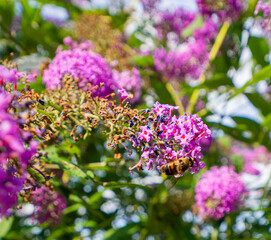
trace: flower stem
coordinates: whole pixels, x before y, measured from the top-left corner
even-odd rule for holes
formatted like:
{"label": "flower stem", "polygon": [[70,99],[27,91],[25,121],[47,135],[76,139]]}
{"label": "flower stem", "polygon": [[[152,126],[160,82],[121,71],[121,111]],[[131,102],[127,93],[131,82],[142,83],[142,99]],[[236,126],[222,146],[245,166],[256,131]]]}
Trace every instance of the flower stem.
{"label": "flower stem", "polygon": [[168,91],[171,95],[173,99],[174,100],[176,105],[180,107],[179,108],[178,110],[180,115],[183,115],[184,113],[184,108],[181,101],[179,96],[176,92],[172,85],[170,84],[172,83],[167,82],[166,85],[166,87]]}

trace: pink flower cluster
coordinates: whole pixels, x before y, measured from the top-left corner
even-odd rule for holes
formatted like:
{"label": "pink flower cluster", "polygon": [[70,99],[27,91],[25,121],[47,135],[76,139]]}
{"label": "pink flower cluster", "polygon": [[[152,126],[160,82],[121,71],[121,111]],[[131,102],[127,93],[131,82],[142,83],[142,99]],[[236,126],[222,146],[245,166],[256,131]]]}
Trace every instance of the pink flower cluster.
{"label": "pink flower cluster", "polygon": [[[186,114],[177,118],[176,115],[172,116],[172,111],[179,108],[173,106],[156,102],[154,106],[151,110],[145,110],[145,113],[149,114],[148,121],[139,128],[142,130],[138,133],[138,137],[132,138],[133,146],[142,146],[141,162],[145,162],[148,168],[151,169],[155,167],[159,170],[159,167],[170,162],[182,157],[191,157],[195,159],[193,166],[188,170],[192,173],[197,172],[205,166],[205,163],[201,161],[203,157],[200,144],[202,139],[211,136],[211,131],[196,115]],[[137,119],[132,120],[137,122]]]}
{"label": "pink flower cluster", "polygon": [[246,195],[247,191],[244,182],[243,183],[240,176],[235,172],[233,167],[223,166],[219,168],[217,167],[212,167],[211,170],[207,171],[201,180],[197,184],[195,188],[195,198],[199,216],[206,218],[212,218],[217,220],[223,218],[227,214],[237,209],[237,208],[242,202],[242,198]]}
{"label": "pink flower cluster", "polygon": [[13,84],[16,91],[17,81],[18,79],[24,75],[25,74],[21,72],[17,72],[17,69],[11,68],[10,70],[8,67],[1,65],[0,66],[0,87],[7,84]]}
{"label": "pink flower cluster", "polygon": [[146,10],[150,10],[154,9],[157,5],[159,2],[160,4],[160,0],[141,0],[141,4],[142,3],[144,9]]}
{"label": "pink flower cluster", "polygon": [[181,37],[182,31],[195,19],[195,14],[186,11],[182,9],[178,9],[173,13],[161,13],[160,24],[156,24],[158,33],[158,39],[166,38],[165,33],[174,32],[177,37],[175,41],[177,45],[181,40],[182,44],[175,49],[168,51],[163,48],[159,48],[155,50],[153,55],[155,67],[157,71],[162,72],[164,76],[170,80],[182,80],[186,78],[192,78],[197,79],[204,70],[209,60],[209,45],[216,36],[218,29],[218,24],[211,17],[207,17],[202,27],[195,29],[193,35],[182,39]]}
{"label": "pink flower cluster", "polygon": [[184,49],[180,50],[172,51],[167,52],[166,50],[161,48],[157,49],[154,53],[154,63],[157,71],[162,72],[169,80],[176,79],[183,79],[187,77],[198,79],[205,67],[208,62],[209,56],[206,43],[201,40],[199,40],[192,43],[187,43],[184,45]]}
{"label": "pink flower cluster", "polygon": [[271,36],[271,5],[270,1],[269,3],[261,1],[258,1],[257,5],[255,9],[254,14],[257,15],[261,10],[263,13],[263,18],[260,22],[260,24],[266,36]]}
{"label": "pink flower cluster", "polygon": [[244,7],[244,0],[223,0],[216,2],[208,0],[196,0],[199,10],[199,12],[203,15],[211,16],[212,14],[216,14],[219,18],[221,22],[226,20],[230,20],[231,21],[237,19],[239,16]]}
{"label": "pink flower cluster", "polygon": [[32,214],[33,219],[38,220],[40,224],[47,222],[52,226],[52,225],[56,225],[60,223],[63,214],[63,210],[67,207],[67,205],[65,197],[54,191],[44,186],[41,186],[43,187],[37,189],[33,193],[32,197],[31,198],[35,208],[33,215]]}
{"label": "pink flower cluster", "polygon": [[259,162],[264,163],[270,163],[271,158],[271,154],[267,149],[266,147],[262,146],[252,149],[246,148],[240,148],[234,145],[233,147],[232,145],[231,151],[232,153],[237,155],[241,155],[243,158],[244,163],[242,171],[253,175],[259,175],[260,173],[260,171],[255,167],[255,163]]}
{"label": "pink flower cluster", "polygon": [[23,188],[23,184],[24,178],[20,177],[22,178],[15,177],[13,172],[11,171],[14,169],[7,169],[7,170],[1,167],[0,168],[0,222],[3,216],[10,216],[12,213],[12,207],[17,204],[18,194],[22,189]]}
{"label": "pink flower cluster", "polygon": [[[177,9],[173,13],[167,12],[158,12],[154,17],[154,22],[158,35],[158,40],[163,46],[167,45],[170,49],[169,51],[163,48],[159,47],[155,50],[153,55],[155,67],[157,71],[162,72],[165,77],[170,80],[183,80],[187,78],[197,79],[201,75],[209,61],[209,55],[210,45],[216,36],[218,31],[219,25],[224,21],[237,19],[241,12],[244,6],[244,0],[223,0],[216,3],[208,0],[197,0],[200,13],[204,16],[204,23],[201,28],[195,29],[194,33],[189,36],[185,35],[183,30],[190,26],[195,18],[196,14],[187,11],[181,8]],[[212,15],[215,13],[219,18],[215,21]],[[175,35],[169,35],[169,33],[174,33]]]}
{"label": "pink flower cluster", "polygon": [[158,35],[158,39],[160,40],[164,40],[162,39],[166,38],[168,33],[173,32],[180,36],[183,30],[184,29],[190,25],[191,23],[195,18],[196,14],[191,12],[186,11],[182,8],[178,8],[172,13],[168,11],[162,12],[158,12],[155,16],[155,20],[154,25],[156,28]]}
{"label": "pink flower cluster", "polygon": [[270,4],[266,3],[264,3],[264,2],[260,0],[259,2],[258,0],[258,2],[255,9],[254,14],[256,15],[260,12],[258,11],[263,11],[264,17],[268,17],[271,12],[271,8]]}
{"label": "pink flower cluster", "polygon": [[[94,47],[91,41],[86,41],[79,44],[77,42],[73,41],[71,37],[64,38],[64,43],[70,48],[67,50],[62,50],[62,46],[58,48],[55,57],[47,70],[44,71],[43,80],[47,88],[54,89],[61,86],[63,77],[66,75],[78,80],[78,86],[84,90],[92,90],[94,96],[106,97],[108,95],[116,91],[120,88],[125,88],[128,92],[133,93],[134,97],[131,101],[133,102],[138,102],[141,94],[141,87],[142,87],[140,74],[138,70],[134,68],[130,71],[127,70],[119,73],[117,70],[112,70],[111,66],[107,62],[102,56],[92,51],[91,51]],[[103,82],[103,86],[100,90],[99,86]],[[96,85],[99,88],[94,88]]]}
{"label": "pink flower cluster", "polygon": [[118,83],[118,88],[124,88],[129,92],[133,94],[133,98],[130,101],[130,102],[135,103],[139,101],[141,94],[142,82],[141,77],[139,71],[135,68],[134,67],[131,71],[127,70],[120,72],[116,70],[113,70],[113,78],[116,83],[117,85]]}
{"label": "pink flower cluster", "polygon": [[[78,48],[84,50],[93,50],[95,48],[93,43],[89,40],[84,41],[80,43],[79,44],[75,41],[69,36],[68,36],[63,39],[63,43],[71,49]],[[58,51],[61,50],[59,47]]]}
{"label": "pink flower cluster", "polygon": [[43,76],[43,80],[47,87],[52,89],[56,88],[62,84],[62,80],[65,75],[71,76],[78,79],[78,86],[84,90],[89,90],[95,86],[100,86],[100,82],[105,85],[100,89],[94,89],[92,94],[96,97],[100,91],[100,97],[104,97],[113,92],[117,88],[117,84],[114,82],[111,69],[104,58],[100,55],[96,53],[78,48],[74,48],[69,50],[59,51],[56,55],[52,62],[49,66],[47,70],[45,70]]}
{"label": "pink flower cluster", "polygon": [[193,36],[196,40],[202,40],[206,42],[207,43],[211,42],[212,40],[216,38],[218,30],[218,24],[214,22],[214,20],[210,17],[206,19],[202,27],[200,28],[195,29]]}
{"label": "pink flower cluster", "polygon": [[[13,116],[7,112],[8,107],[10,107],[12,102],[13,96],[1,90],[0,95],[0,218],[5,215],[10,215],[12,207],[16,204],[17,200],[17,195],[22,188],[26,175],[27,167],[31,158],[36,152],[37,142],[31,140],[32,138],[31,134],[20,129],[20,125],[24,123],[21,120],[20,122],[13,118]],[[31,148],[25,148],[27,144]],[[17,163],[14,166],[14,160]]]}

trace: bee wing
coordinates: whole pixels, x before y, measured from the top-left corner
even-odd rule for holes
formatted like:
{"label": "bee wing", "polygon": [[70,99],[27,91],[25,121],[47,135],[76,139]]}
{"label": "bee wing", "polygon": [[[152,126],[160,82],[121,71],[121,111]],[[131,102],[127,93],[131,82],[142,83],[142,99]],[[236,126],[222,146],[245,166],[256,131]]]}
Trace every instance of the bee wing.
{"label": "bee wing", "polygon": [[178,181],[180,178],[172,177],[171,177],[170,181],[166,186],[167,189],[170,189],[175,186]]}

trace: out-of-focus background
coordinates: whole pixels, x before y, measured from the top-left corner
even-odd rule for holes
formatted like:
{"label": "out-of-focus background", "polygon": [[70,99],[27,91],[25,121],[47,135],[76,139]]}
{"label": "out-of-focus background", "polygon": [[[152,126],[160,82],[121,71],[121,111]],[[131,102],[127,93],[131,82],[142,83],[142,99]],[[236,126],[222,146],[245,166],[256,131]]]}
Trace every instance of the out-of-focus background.
{"label": "out-of-focus background", "polygon": [[[80,165],[84,171],[91,170],[101,182],[112,181],[129,184],[114,187],[98,185],[92,179],[84,178],[76,171],[62,171],[53,169],[53,186],[68,200],[60,224],[52,225],[33,220],[34,204],[21,201],[20,209],[14,210],[13,215],[0,221],[0,239],[82,239],[87,240],[110,239],[190,239],[271,239],[271,205],[270,201],[271,159],[271,114],[270,79],[271,75],[270,56],[270,16],[261,10],[255,13],[258,0],[217,1],[149,0],[2,0],[0,4],[0,59],[7,59],[17,63],[19,71],[36,75],[29,85],[39,93],[48,89],[66,63],[55,60],[63,51],[77,49],[94,52],[101,55],[120,79],[120,73],[138,71],[137,83],[131,76],[122,86],[135,82],[128,90],[136,96],[131,105],[138,109],[151,108],[155,102],[180,106],[180,114],[187,112],[198,114],[212,131],[213,138],[200,143],[206,165],[199,173],[191,174],[187,173],[177,181],[174,177],[163,176],[155,169],[130,173],[128,169],[140,159],[135,149],[130,157],[122,147],[123,158],[119,161],[113,160],[114,152],[107,147],[107,140],[98,130],[84,142],[68,142],[74,144],[75,152],[68,152],[64,143],[56,146],[58,152],[63,152],[67,161]],[[215,174],[206,181],[205,190],[210,198],[204,200],[205,209],[200,201],[204,186],[199,183],[213,166],[233,168],[238,176],[237,183],[229,181],[228,185],[244,184],[244,191],[233,187],[225,190],[221,196],[216,195],[216,189],[223,189],[223,171]],[[48,78],[44,75],[50,64],[55,64],[55,70]],[[57,153],[49,147],[49,156],[58,157]],[[236,177],[227,173],[228,179]],[[212,190],[212,185],[219,186]]]}

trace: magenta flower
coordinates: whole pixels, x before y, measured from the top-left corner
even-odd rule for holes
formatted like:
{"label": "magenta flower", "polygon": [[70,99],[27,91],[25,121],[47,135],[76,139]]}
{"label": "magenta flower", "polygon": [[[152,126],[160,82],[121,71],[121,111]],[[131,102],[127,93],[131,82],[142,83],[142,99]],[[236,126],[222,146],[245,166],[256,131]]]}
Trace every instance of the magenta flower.
{"label": "magenta flower", "polygon": [[[17,203],[17,198],[18,193],[22,190],[26,175],[29,162],[31,158],[36,152],[37,142],[31,140],[32,136],[30,133],[23,131],[20,127],[19,121],[15,119],[15,115],[16,114],[12,115],[7,112],[8,108],[12,104],[13,96],[3,91],[0,91],[0,160],[0,219],[3,216],[9,216],[11,212],[11,208]],[[16,161],[16,165],[11,165],[12,160]],[[28,144],[29,148],[26,147]]]}
{"label": "magenta flower", "polygon": [[207,153],[209,152],[212,142],[213,139],[211,135],[210,137],[202,139],[201,144],[202,150]]}
{"label": "magenta flower", "polygon": [[220,21],[229,20],[234,20],[238,18],[240,14],[244,7],[244,0],[223,0],[218,3],[215,3],[215,5],[212,1],[200,0],[196,0],[197,4],[198,4],[199,12],[203,15],[211,16],[213,13],[217,14],[220,19]]}
{"label": "magenta flower", "polygon": [[35,208],[32,218],[38,220],[40,224],[47,222],[52,226],[52,225],[56,225],[60,223],[63,214],[63,210],[67,207],[66,199],[63,196],[56,192],[51,190],[48,188],[44,186],[42,186],[42,187],[33,192],[33,194],[31,198]]}
{"label": "magenta flower", "polygon": [[6,91],[1,91],[1,88],[0,91],[0,112],[1,110],[2,114],[7,115],[3,113],[6,111],[10,104],[13,98],[13,96],[12,95],[5,92]]}
{"label": "magenta flower", "polygon": [[31,71],[27,74],[26,79],[31,82],[35,82],[37,77],[38,77],[39,73],[39,71],[37,70],[33,70]]}
{"label": "magenta flower", "polygon": [[1,85],[4,83],[16,83],[17,79],[16,74],[16,72],[12,70],[10,70],[6,67],[2,65],[0,65],[0,81]]}
{"label": "magenta flower", "polygon": [[123,88],[118,90],[118,95],[119,93],[121,97],[121,101],[122,101],[128,97],[129,95],[125,89]]}
{"label": "magenta flower", "polygon": [[141,0],[141,4],[142,3],[145,10],[152,9],[153,9],[158,5],[156,4],[160,3],[160,0]]}
{"label": "magenta flower", "polygon": [[172,111],[179,108],[157,102],[151,110],[145,110],[145,113],[149,114],[149,118],[145,125],[140,127],[142,131],[137,133],[138,137],[132,137],[133,146],[137,146],[142,145],[142,153],[140,162],[129,170],[132,170],[145,162],[149,170],[150,169],[156,167],[158,171],[162,165],[183,157],[190,157],[194,159],[194,165],[189,169],[190,173],[194,173],[205,167],[205,163],[201,161],[203,156],[201,152],[201,140],[211,136],[211,130],[195,115],[186,114],[177,118],[176,116],[172,115]]}
{"label": "magenta flower", "polygon": [[4,216],[10,216],[12,213],[12,208],[17,202],[18,197],[18,193],[22,190],[23,186],[24,179],[22,178],[15,177],[12,173],[12,169],[5,170],[0,167],[0,221],[3,215]]}
{"label": "magenta flower", "polygon": [[267,164],[270,162],[271,158],[271,154],[267,149],[267,148],[263,146],[259,146],[259,147],[253,149],[249,148],[242,148],[235,145],[233,145],[231,149],[231,152],[236,155],[241,155],[243,158],[243,167],[242,171],[249,174],[255,175],[259,175],[260,173],[260,171],[255,167],[256,163],[260,163]]}
{"label": "magenta flower", "polygon": [[29,143],[30,149],[28,149],[24,146],[26,145],[25,136],[26,132],[19,128],[19,123],[13,119],[11,115],[7,113],[7,107],[11,104],[12,96],[4,92],[0,92],[0,147],[4,149],[1,153],[0,151],[1,159],[8,159],[6,158],[16,159],[20,160],[20,164],[24,169],[27,167],[28,163],[32,156],[36,153],[36,149],[37,143],[33,141]]}
{"label": "magenta flower", "polygon": [[74,47],[72,45],[74,42],[71,36],[68,36],[63,39],[63,43],[67,46]]}
{"label": "magenta flower", "polygon": [[128,100],[132,103],[135,103],[139,101],[141,95],[142,81],[139,71],[135,68],[134,67],[131,71],[125,70],[126,71],[119,72],[115,70],[113,70],[113,78],[115,82],[119,87],[119,88],[123,88],[127,90],[129,92],[133,94],[133,98],[130,100]]}
{"label": "magenta flower", "polygon": [[[47,88],[51,88],[54,89],[62,85],[62,80],[65,75],[71,76],[78,79],[78,86],[84,90],[92,90],[94,96],[97,96],[100,91],[100,97],[104,97],[113,92],[117,89],[117,84],[114,82],[111,69],[104,58],[100,55],[90,51],[79,49],[81,48],[73,48],[75,49],[60,51],[58,52],[52,62],[49,66],[47,70],[45,70],[43,76],[43,80]],[[91,89],[96,86],[100,86],[101,82],[105,85],[101,89]]]}
{"label": "magenta flower", "polygon": [[147,149],[142,148],[142,153],[141,157],[145,159],[149,159],[151,154],[155,153],[154,152],[154,149],[152,148],[145,148]]}
{"label": "magenta flower", "polygon": [[0,87],[4,84],[13,84],[16,91],[17,89],[17,80],[21,77],[25,75],[25,74],[21,72],[17,72],[17,69],[13,69],[13,68],[10,69],[2,65],[0,65]]}
{"label": "magenta flower", "polygon": [[79,44],[75,41],[69,36],[68,36],[64,38],[63,41],[64,44],[70,48],[68,49],[73,49],[77,48],[83,50],[93,50],[94,48],[94,47],[93,43],[89,40],[87,40]]}
{"label": "magenta flower", "polygon": [[263,31],[269,41],[271,34],[271,3],[269,2],[258,1],[258,2],[255,9],[254,14],[256,15],[261,11],[263,12],[263,16],[260,20],[260,26],[262,27]]}
{"label": "magenta flower", "polygon": [[[68,35],[63,41],[69,48],[69,50],[62,50],[62,45],[57,49],[55,57],[47,70],[44,71],[43,80],[47,88],[55,89],[62,86],[62,81],[65,76],[70,76],[78,81],[78,87],[86,91],[91,90],[94,96],[105,97],[119,89],[123,88],[135,96],[131,100],[132,103],[138,102],[141,94],[141,88],[142,86],[140,74],[138,70],[134,68],[130,71],[119,72],[115,70],[112,71],[111,67],[104,58],[100,55],[91,51],[94,47],[92,41],[86,41],[79,44],[71,39]],[[98,89],[94,87],[98,85]],[[104,85],[100,87],[102,83]]]}
{"label": "magenta flower", "polygon": [[255,164],[251,162],[248,162],[244,164],[242,171],[249,174],[254,175],[260,175],[261,173],[256,167],[255,169]]}
{"label": "magenta flower", "polygon": [[163,73],[165,77],[166,77],[170,80],[175,79],[179,80],[183,80],[186,78],[192,78],[196,79],[200,77],[205,68],[205,67],[209,60],[209,55],[207,50],[207,46],[205,42],[201,40],[199,40],[192,43],[187,43],[183,45],[185,47],[181,50],[175,51],[170,51],[168,52],[164,49],[159,49],[155,50],[153,57],[154,57],[154,63],[156,70]]}
{"label": "magenta flower", "polygon": [[260,12],[258,11],[263,11],[264,17],[268,17],[271,11],[271,7],[268,3],[264,3],[264,2],[260,0],[257,4],[254,12],[254,15],[256,15]]}
{"label": "magenta flower", "polygon": [[158,39],[161,40],[166,39],[168,33],[173,32],[180,36],[183,30],[191,24],[195,18],[196,14],[185,10],[182,8],[178,8],[172,13],[168,11],[156,13],[154,17],[155,20],[154,25],[156,28],[158,35]]}
{"label": "magenta flower", "polygon": [[214,22],[214,20],[210,17],[208,17],[205,21],[203,26],[202,27],[195,30],[193,35],[196,40],[199,41],[199,40],[207,42],[207,43],[211,41],[216,38],[218,30],[218,24]]}
{"label": "magenta flower", "polygon": [[143,131],[141,132],[139,132],[138,135],[139,136],[138,139],[142,141],[148,142],[151,141],[153,135],[153,131],[146,126],[142,126],[139,128]]}
{"label": "magenta flower", "polygon": [[166,104],[161,104],[158,102],[157,102],[154,104],[154,108],[151,110],[158,115],[156,116],[161,116],[171,114],[173,110],[176,110],[180,107],[174,106],[173,106]]}
{"label": "magenta flower", "polygon": [[237,209],[242,203],[243,198],[247,192],[244,182],[243,183],[240,176],[235,172],[233,167],[223,166],[219,168],[217,167],[212,167],[211,170],[207,171],[201,180],[197,184],[195,188],[195,193],[196,205],[199,211],[198,215],[204,218],[212,218],[217,220],[223,218],[227,214]]}

